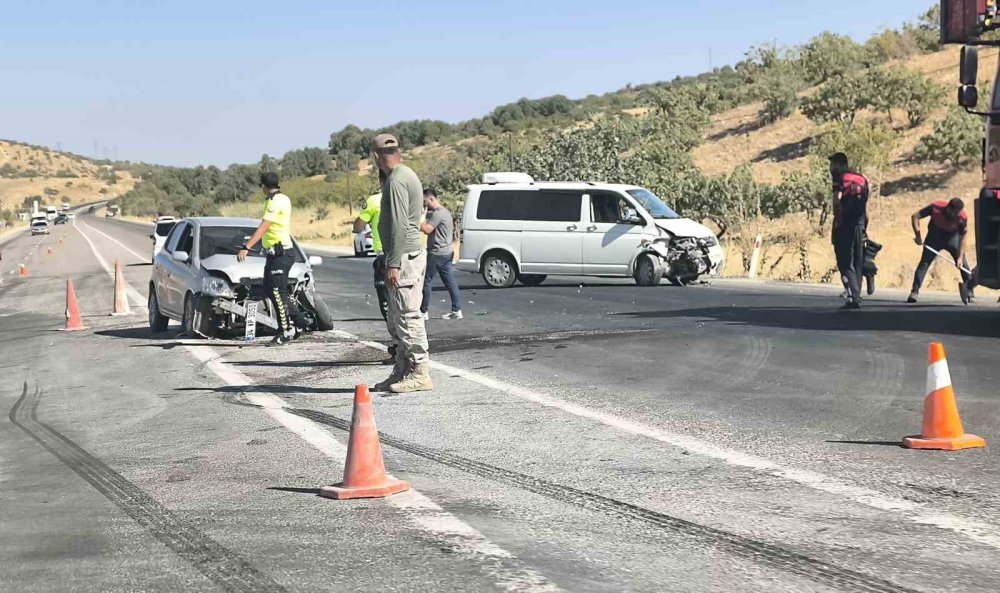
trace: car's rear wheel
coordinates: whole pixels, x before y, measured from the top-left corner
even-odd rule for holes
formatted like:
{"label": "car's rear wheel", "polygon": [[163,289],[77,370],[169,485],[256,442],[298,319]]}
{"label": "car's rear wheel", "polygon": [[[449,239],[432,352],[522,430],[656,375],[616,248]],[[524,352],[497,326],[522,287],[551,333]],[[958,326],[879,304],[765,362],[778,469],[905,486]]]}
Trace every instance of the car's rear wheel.
{"label": "car's rear wheel", "polygon": [[150,328],[153,332],[161,332],[166,331],[170,319],[164,316],[160,311],[154,287],[151,285],[149,290],[148,307],[148,316]]}
{"label": "car's rear wheel", "polygon": [[659,284],[664,272],[654,257],[648,254],[640,255],[635,265],[634,276],[637,285],[642,286],[655,286]]}
{"label": "car's rear wheel", "polygon": [[493,288],[508,288],[513,285],[517,277],[516,264],[511,256],[502,252],[498,252],[487,255],[483,262],[482,275],[487,284]]}
{"label": "car's rear wheel", "polygon": [[517,279],[522,285],[530,287],[539,286],[547,277],[547,275],[541,274],[520,274]]}

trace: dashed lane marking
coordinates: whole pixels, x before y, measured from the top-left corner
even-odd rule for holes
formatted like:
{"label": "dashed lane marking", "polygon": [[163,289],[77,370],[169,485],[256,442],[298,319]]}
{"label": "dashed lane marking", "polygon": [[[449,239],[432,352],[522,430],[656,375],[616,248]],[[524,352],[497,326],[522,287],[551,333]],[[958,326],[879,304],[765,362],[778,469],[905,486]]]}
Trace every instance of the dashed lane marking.
{"label": "dashed lane marking", "polygon": [[[139,254],[116,239],[94,227],[86,224],[87,223],[81,223],[82,225],[106,238],[107,239],[115,243],[127,251],[142,262],[147,264],[150,260],[149,256]],[[76,224],[74,220],[74,227]]]}
{"label": "dashed lane marking", "polygon": [[[75,219],[73,225],[89,245],[98,262],[107,273],[114,279],[115,274],[114,269],[102,256],[93,242],[77,225]],[[132,298],[135,306],[143,308],[147,307],[146,301],[139,292],[135,289],[125,280],[125,286],[127,295]],[[88,226],[92,231],[101,232]]]}
{"label": "dashed lane marking", "polygon": [[[1000,550],[1000,528],[991,524],[949,513],[929,512],[925,504],[887,495],[875,490],[816,472],[783,466],[764,458],[719,446],[696,438],[656,428],[551,396],[432,360],[430,364],[433,368],[509,395],[597,422],[627,433],[648,438],[707,457],[791,481],[819,491],[844,497],[854,502],[880,510],[898,513],[914,523],[933,526],[961,534],[977,542]],[[376,342],[365,341],[354,335],[341,330],[333,330],[334,334],[384,352],[387,346]]]}

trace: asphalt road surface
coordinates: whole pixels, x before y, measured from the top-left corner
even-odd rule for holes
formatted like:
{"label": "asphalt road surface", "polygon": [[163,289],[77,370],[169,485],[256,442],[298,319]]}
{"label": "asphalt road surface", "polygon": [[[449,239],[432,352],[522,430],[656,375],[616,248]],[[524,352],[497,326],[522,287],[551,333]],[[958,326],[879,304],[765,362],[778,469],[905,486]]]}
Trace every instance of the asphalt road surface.
{"label": "asphalt road surface", "polygon": [[[411,482],[415,490],[383,500],[337,502],[317,496],[318,487],[341,481],[353,387],[388,375],[376,343],[387,337],[371,284],[371,260],[327,256],[317,278],[339,331],[309,335],[282,349],[181,337],[175,323],[162,335],[147,330],[145,303],[150,272],[148,227],[84,215],[46,237],[18,236],[0,247],[0,410],[0,590],[11,591],[925,591],[1000,591],[1000,486],[995,439],[1000,438],[999,311],[994,303],[962,308],[954,295],[931,296],[909,307],[898,292],[869,298],[862,312],[840,312],[835,289],[718,281],[710,286],[640,288],[628,281],[551,278],[539,287],[489,291],[477,275],[459,274],[465,320],[443,321],[448,293],[436,285],[429,324],[435,391],[374,400],[388,471]],[[950,453],[901,449],[900,438],[920,431],[928,342],[944,341],[965,429],[988,439],[988,449]],[[134,316],[111,318],[113,261],[124,264]],[[66,278],[73,279],[87,331],[63,333]]]}

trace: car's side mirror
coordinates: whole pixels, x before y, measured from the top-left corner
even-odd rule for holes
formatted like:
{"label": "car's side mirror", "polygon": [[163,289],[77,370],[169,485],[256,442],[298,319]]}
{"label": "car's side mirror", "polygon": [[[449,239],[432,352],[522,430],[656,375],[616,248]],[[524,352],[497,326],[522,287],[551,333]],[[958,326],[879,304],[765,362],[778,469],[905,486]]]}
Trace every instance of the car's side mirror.
{"label": "car's side mirror", "polygon": [[975,109],[978,104],[978,89],[974,86],[960,86],[958,94],[958,104],[962,107],[968,109]]}
{"label": "car's side mirror", "polygon": [[313,255],[308,257],[308,262],[310,266],[320,266],[324,263],[322,257]]}
{"label": "car's side mirror", "polygon": [[181,263],[185,263],[189,261],[190,257],[189,253],[184,251],[174,251],[171,256],[174,261]]}
{"label": "car's side mirror", "polygon": [[627,224],[636,225],[644,225],[645,221],[640,217],[636,214],[634,214],[626,218],[624,222]]}
{"label": "car's side mirror", "polygon": [[967,45],[961,49],[960,64],[960,84],[964,86],[976,86],[978,75],[978,47]]}

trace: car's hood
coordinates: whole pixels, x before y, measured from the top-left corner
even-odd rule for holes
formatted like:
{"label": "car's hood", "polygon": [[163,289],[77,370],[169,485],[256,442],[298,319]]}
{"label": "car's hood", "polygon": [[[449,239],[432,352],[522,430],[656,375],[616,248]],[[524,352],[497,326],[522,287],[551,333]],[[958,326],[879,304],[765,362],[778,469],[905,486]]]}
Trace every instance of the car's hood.
{"label": "car's hood", "polygon": [[[224,255],[220,254],[201,260],[201,264],[205,269],[220,272],[226,275],[234,285],[244,278],[253,279],[262,279],[264,275],[265,258],[259,257],[249,257],[245,262],[239,262],[235,255]],[[306,270],[304,264],[298,262],[293,265],[289,275],[293,278],[299,278]]]}
{"label": "car's hood", "polygon": [[655,220],[655,224],[660,228],[668,232],[675,237],[691,237],[696,238],[715,237],[714,233],[707,227],[690,219],[681,218],[675,219],[659,219]]}

